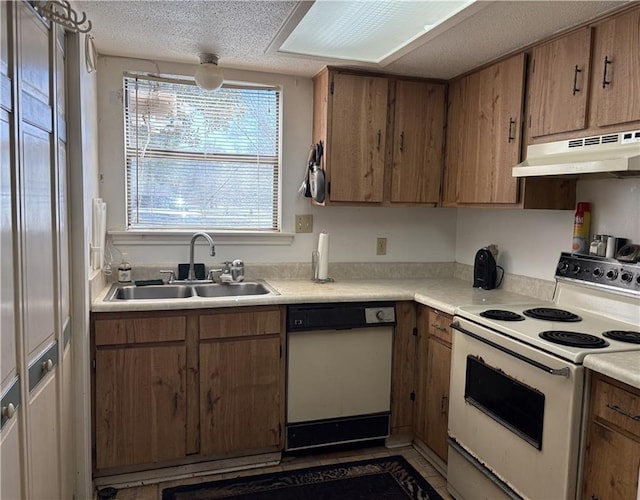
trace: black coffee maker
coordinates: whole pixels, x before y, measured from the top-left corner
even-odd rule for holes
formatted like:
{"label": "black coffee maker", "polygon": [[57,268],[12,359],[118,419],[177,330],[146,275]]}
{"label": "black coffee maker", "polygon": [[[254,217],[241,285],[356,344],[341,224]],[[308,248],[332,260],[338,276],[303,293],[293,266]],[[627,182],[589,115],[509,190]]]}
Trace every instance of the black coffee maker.
{"label": "black coffee maker", "polygon": [[488,290],[496,288],[497,278],[497,268],[496,261],[492,252],[487,246],[477,251],[474,264],[474,278],[473,287]]}

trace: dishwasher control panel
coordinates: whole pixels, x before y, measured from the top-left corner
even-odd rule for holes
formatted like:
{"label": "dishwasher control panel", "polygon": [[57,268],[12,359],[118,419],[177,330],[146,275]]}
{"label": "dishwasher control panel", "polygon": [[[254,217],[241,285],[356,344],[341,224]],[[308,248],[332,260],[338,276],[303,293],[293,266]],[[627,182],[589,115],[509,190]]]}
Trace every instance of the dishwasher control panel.
{"label": "dishwasher control panel", "polygon": [[320,329],[346,329],[361,328],[371,326],[396,325],[395,304],[391,302],[367,302],[365,303],[330,303],[295,305],[287,306],[287,331],[291,332],[300,331],[308,331]]}
{"label": "dishwasher control panel", "polygon": [[388,323],[395,323],[395,307],[366,307],[365,310],[365,318],[367,324]]}

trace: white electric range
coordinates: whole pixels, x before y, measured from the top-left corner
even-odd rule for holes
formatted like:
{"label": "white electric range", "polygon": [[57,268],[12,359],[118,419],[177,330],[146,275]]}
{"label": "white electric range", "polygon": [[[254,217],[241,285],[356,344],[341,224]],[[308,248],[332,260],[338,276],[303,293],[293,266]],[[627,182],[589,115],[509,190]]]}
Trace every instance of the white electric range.
{"label": "white electric range", "polygon": [[556,288],[552,302],[535,301],[505,306],[466,306],[458,308],[454,317],[449,417],[448,489],[457,498],[544,498],[573,499],[579,497],[578,484],[579,455],[585,392],[585,371],[582,364],[588,354],[640,350],[640,265],[601,258],[563,253],[559,260],[556,273]]}

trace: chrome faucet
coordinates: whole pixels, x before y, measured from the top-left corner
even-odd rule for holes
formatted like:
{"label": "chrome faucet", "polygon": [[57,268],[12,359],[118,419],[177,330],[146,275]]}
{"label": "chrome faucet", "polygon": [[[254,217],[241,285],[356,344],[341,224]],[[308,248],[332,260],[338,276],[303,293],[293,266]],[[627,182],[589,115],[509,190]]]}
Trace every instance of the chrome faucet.
{"label": "chrome faucet", "polygon": [[190,251],[189,264],[188,277],[187,277],[189,281],[195,281],[194,258],[194,248],[196,239],[200,236],[207,240],[210,248],[210,255],[215,257],[215,250],[214,243],[212,239],[207,233],[203,232],[197,232],[193,234],[190,243]]}

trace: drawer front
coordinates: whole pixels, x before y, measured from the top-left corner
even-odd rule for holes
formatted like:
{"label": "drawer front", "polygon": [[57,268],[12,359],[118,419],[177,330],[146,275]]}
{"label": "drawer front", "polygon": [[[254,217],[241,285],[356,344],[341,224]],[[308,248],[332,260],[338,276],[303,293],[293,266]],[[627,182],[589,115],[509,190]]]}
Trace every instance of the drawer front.
{"label": "drawer front", "polygon": [[178,317],[158,317],[104,320],[96,320],[94,327],[96,346],[175,341],[184,341],[186,334],[186,316]]}
{"label": "drawer front", "polygon": [[452,341],[452,334],[450,326],[452,320],[452,316],[432,309],[430,309],[428,319],[428,330],[430,335],[443,341],[450,346]]}
{"label": "drawer front", "polygon": [[208,339],[242,337],[248,336],[280,334],[282,328],[280,308],[268,310],[249,310],[245,312],[219,313],[201,315],[199,319],[199,325],[200,339]]}
{"label": "drawer front", "polygon": [[599,378],[594,378],[595,382],[593,397],[593,414],[595,418],[611,424],[640,438],[640,394],[628,391],[620,387],[611,384]]}

